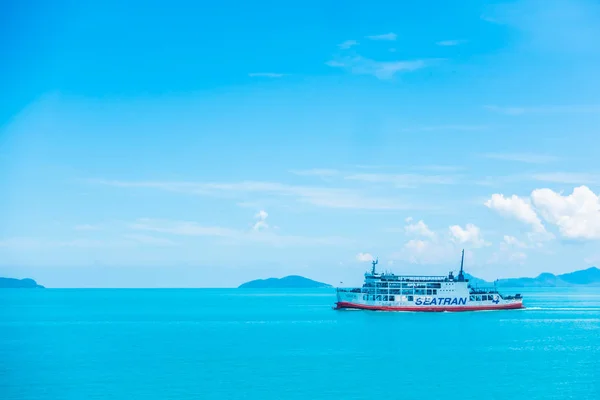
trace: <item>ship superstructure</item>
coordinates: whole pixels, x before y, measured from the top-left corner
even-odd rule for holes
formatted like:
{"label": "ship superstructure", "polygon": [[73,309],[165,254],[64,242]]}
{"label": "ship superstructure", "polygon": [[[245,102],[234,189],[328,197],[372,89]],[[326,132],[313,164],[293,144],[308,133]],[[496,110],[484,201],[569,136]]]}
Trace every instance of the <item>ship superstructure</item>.
{"label": "ship superstructure", "polygon": [[358,288],[337,288],[337,296],[336,309],[357,309],[391,311],[467,311],[516,309],[523,308],[523,297],[519,294],[512,296],[500,294],[495,287],[487,288],[481,288],[473,287],[465,277],[463,269],[464,263],[464,249],[462,253],[460,272],[456,278],[451,271],[447,276],[413,276],[397,275],[390,273],[378,273],[375,268],[379,260],[373,260],[371,271],[366,272],[363,286]]}

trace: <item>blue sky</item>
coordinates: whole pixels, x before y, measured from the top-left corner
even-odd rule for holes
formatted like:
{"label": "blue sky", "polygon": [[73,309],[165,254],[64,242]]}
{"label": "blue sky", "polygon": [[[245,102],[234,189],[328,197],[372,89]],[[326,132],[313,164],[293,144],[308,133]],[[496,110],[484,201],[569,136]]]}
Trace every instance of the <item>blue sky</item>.
{"label": "blue sky", "polygon": [[32,277],[53,287],[233,286],[254,278],[299,274],[332,283],[359,284],[371,257],[379,257],[381,267],[400,273],[444,273],[459,266],[460,249],[466,248],[468,272],[486,278],[535,275],[543,271],[566,272],[600,263],[600,169],[598,162],[600,115],[600,42],[600,5],[590,0],[548,1],[372,2],[306,1],[299,3],[222,1],[218,3],[178,2],[106,2],[11,2],[0,5],[0,88],[0,276]]}

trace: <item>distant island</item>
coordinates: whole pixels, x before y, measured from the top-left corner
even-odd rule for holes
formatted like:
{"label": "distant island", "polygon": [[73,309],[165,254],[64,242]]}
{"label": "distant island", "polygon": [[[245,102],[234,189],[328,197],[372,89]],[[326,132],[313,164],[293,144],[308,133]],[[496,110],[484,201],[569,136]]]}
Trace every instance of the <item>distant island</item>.
{"label": "distant island", "polygon": [[281,288],[331,288],[332,286],[328,284],[316,281],[301,276],[294,275],[288,276],[279,279],[277,278],[259,279],[247,282],[239,286],[239,288],[250,288],[266,289],[274,288],[272,289]]}
{"label": "distant island", "polygon": [[[534,278],[529,277],[502,279],[496,281],[497,287],[508,287],[513,288],[524,287],[561,287],[584,286],[596,286],[600,287],[600,269],[596,267],[591,267],[586,269],[558,275],[550,273],[543,273]],[[256,288],[260,289],[293,288],[331,288],[332,286],[328,284],[316,281],[301,276],[294,275],[281,278],[276,278],[260,279],[247,282],[239,286],[239,288]],[[471,275],[465,274],[470,283],[474,286],[492,286],[495,282],[489,282]]]}
{"label": "distant island", "polygon": [[38,285],[36,281],[32,279],[22,279],[6,278],[0,277],[0,288],[45,288],[41,285]]}
{"label": "distant island", "polygon": [[[600,270],[596,267],[591,267],[587,269],[575,271],[574,272],[557,275],[550,273],[543,273],[534,278],[525,277],[521,278],[500,279],[495,283],[499,287],[559,287],[582,286],[600,286]],[[479,285],[481,286],[492,285],[494,284],[466,274],[468,278],[473,285]]]}

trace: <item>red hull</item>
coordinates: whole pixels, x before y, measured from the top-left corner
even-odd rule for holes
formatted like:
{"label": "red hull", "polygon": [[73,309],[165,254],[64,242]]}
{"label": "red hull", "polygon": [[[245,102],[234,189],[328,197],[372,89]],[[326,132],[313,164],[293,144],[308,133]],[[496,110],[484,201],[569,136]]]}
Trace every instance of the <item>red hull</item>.
{"label": "red hull", "polygon": [[383,311],[400,311],[423,312],[452,312],[473,311],[496,310],[500,310],[519,309],[524,308],[522,302],[498,305],[480,306],[456,306],[452,307],[444,306],[438,307],[416,306],[374,306],[354,303],[346,302],[337,302],[335,309],[357,309]]}

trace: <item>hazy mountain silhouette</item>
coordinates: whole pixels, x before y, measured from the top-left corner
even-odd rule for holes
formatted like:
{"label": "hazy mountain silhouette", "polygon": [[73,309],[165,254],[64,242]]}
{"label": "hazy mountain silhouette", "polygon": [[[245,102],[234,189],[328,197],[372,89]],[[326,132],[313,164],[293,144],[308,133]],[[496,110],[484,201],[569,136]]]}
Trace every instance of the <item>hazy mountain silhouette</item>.
{"label": "hazy mountain silhouette", "polygon": [[43,288],[43,286],[37,284],[35,280],[26,278],[24,279],[4,278],[0,277],[0,288]]}
{"label": "hazy mountain silhouette", "polygon": [[293,275],[291,276],[287,276],[279,279],[277,278],[260,279],[247,282],[239,286],[239,288],[324,288],[331,287],[331,285],[313,280],[301,276]]}
{"label": "hazy mountain silhouette", "polygon": [[[557,287],[580,286],[600,286],[600,269],[593,267],[586,269],[558,275],[550,273],[543,273],[534,278],[528,277],[504,279],[500,279],[496,281],[497,287]],[[291,275],[280,279],[276,278],[260,279],[247,282],[239,286],[239,288],[323,288],[332,287],[331,285],[313,280],[301,276]],[[466,273],[464,274],[472,286],[492,286],[494,282],[489,282]]]}
{"label": "hazy mountain silhouette", "polygon": [[[543,273],[534,278],[528,277],[504,279],[500,279],[495,283],[501,287],[557,287],[580,286],[600,286],[600,269],[593,267],[587,269],[575,271],[574,272],[557,275],[550,273]],[[466,274],[472,285],[492,285],[493,283]]]}

